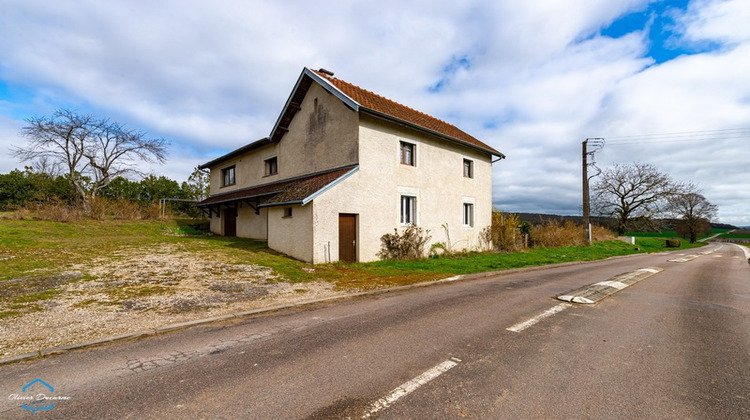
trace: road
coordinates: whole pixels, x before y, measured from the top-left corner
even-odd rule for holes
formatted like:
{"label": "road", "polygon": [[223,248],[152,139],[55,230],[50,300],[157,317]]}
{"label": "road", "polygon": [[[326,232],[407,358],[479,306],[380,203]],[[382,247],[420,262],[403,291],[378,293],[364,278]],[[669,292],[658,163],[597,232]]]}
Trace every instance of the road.
{"label": "road", "polygon": [[[330,419],[367,417],[384,419],[519,418],[665,419],[750,418],[750,266],[740,246],[724,244],[680,252],[633,256],[591,263],[521,272],[318,305],[235,321],[202,326],[158,336],[0,367],[0,390],[3,394],[0,418],[173,418]],[[577,288],[645,267],[664,268],[659,272],[594,305],[560,303],[554,297]],[[30,391],[60,398],[39,403],[53,409],[33,413],[21,407]],[[36,378],[45,382],[34,382],[24,394],[20,390]]]}

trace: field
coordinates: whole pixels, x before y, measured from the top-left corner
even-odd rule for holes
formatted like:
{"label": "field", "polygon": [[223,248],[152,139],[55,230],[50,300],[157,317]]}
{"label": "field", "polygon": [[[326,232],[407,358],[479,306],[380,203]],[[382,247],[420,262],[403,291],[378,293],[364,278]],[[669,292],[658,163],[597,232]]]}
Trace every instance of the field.
{"label": "field", "polygon": [[719,236],[719,238],[734,239],[750,239],[750,230],[736,230],[729,233],[723,233],[723,234]]}
{"label": "field", "polygon": [[418,283],[457,275],[565,262],[601,259],[613,256],[664,250],[664,239],[638,238],[636,247],[620,241],[597,242],[589,247],[539,248],[517,253],[466,253],[414,261],[382,261],[369,263],[312,265],[295,260],[271,250],[262,241],[206,235],[193,229],[190,221],[81,221],[68,223],[0,218],[0,329],[4,337],[0,344],[0,356],[35,352],[41,349],[182,322],[339,295],[345,293]]}
{"label": "field", "polygon": [[[639,238],[662,238],[666,239],[673,238],[679,238],[677,232],[673,229],[666,229],[659,232],[626,232],[624,236],[633,236]],[[721,234],[725,233],[729,231],[729,229],[713,228],[711,233],[699,236],[698,240],[712,236],[717,234]]]}
{"label": "field", "polygon": [[[596,242],[592,247],[541,248],[519,253],[470,253],[417,261],[380,261],[375,263],[311,265],[287,257],[267,248],[265,242],[236,238],[184,234],[196,232],[189,227],[189,221],[174,220],[162,221],[86,221],[63,223],[29,220],[0,220],[0,317],[35,310],[37,303],[60,293],[61,285],[104,279],[104,290],[111,294],[124,295],[116,280],[110,289],[106,288],[106,273],[101,273],[100,267],[108,267],[136,257],[150,262],[151,275],[178,284],[188,263],[231,266],[238,265],[263,267],[270,272],[274,282],[301,284],[317,281],[327,282],[339,290],[359,290],[415,283],[453,275],[582,260],[592,260],[640,252],[652,252],[664,249],[664,240],[640,236],[637,241],[638,252],[630,245],[617,241]],[[132,294],[143,294],[160,290],[145,280],[139,284],[131,284]],[[169,258],[178,253],[184,262],[172,261],[169,269],[159,272]]]}

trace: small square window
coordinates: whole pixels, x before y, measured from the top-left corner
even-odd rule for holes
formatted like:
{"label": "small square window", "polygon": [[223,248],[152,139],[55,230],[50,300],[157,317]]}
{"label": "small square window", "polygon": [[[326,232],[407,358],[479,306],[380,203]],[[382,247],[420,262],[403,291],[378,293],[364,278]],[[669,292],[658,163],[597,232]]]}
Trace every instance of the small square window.
{"label": "small square window", "polygon": [[283,213],[283,218],[291,218],[293,214],[292,209],[292,207],[285,207]]}
{"label": "small square window", "polygon": [[271,157],[273,158],[266,159],[265,162],[265,175],[274,175],[278,173],[278,161],[277,157]]}
{"label": "small square window", "polygon": [[463,206],[463,225],[466,227],[473,227],[474,222],[473,213],[473,204],[471,203],[464,203]]}
{"label": "small square window", "polygon": [[400,163],[406,165],[415,166],[415,145],[411,143],[404,142],[400,142]]}
{"label": "small square window", "polygon": [[233,166],[226,168],[222,169],[222,186],[227,186],[236,184],[235,183],[235,166]]}
{"label": "small square window", "polygon": [[468,159],[464,159],[463,162],[463,176],[469,178],[473,178],[474,173],[473,162],[473,161]]}
{"label": "small square window", "polygon": [[401,214],[400,221],[402,225],[416,224],[416,197],[412,196],[401,196]]}

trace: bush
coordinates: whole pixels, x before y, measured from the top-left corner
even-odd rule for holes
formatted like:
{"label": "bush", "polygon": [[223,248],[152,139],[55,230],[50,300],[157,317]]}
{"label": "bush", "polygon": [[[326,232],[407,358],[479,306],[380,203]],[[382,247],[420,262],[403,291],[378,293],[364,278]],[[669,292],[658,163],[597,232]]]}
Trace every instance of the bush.
{"label": "bush", "polygon": [[119,220],[135,220],[144,219],[141,207],[136,202],[125,199],[110,199],[103,197],[96,197],[91,203],[91,212],[90,214],[93,219],[100,220],[110,219]]}
{"label": "bush", "polygon": [[83,211],[79,207],[70,205],[61,201],[56,199],[53,199],[46,202],[40,203],[35,203],[29,206],[33,213],[35,219],[58,222],[72,222],[80,220],[83,216]]}
{"label": "bush", "polygon": [[382,259],[394,259],[398,260],[415,259],[423,258],[425,245],[432,238],[429,234],[429,230],[424,230],[420,227],[412,225],[403,230],[403,234],[399,234],[398,229],[394,229],[394,234],[386,234],[381,237],[381,249],[377,254]]}
{"label": "bush", "polygon": [[669,248],[679,248],[681,245],[681,241],[678,239],[667,239],[666,242],[666,247]]}
{"label": "bush", "polygon": [[492,222],[491,226],[487,227],[480,232],[480,241],[490,246],[494,249],[500,251],[506,251],[510,252],[522,249],[522,240],[519,228],[519,217],[515,214],[504,214],[498,211],[493,211],[492,216]]}
{"label": "bush", "polygon": [[532,238],[534,246],[553,248],[553,247],[576,246],[580,246],[584,245],[584,235],[582,226],[576,224],[570,221],[566,222],[562,225],[559,221],[553,220],[547,220],[544,224],[540,225],[534,226],[532,230]]}

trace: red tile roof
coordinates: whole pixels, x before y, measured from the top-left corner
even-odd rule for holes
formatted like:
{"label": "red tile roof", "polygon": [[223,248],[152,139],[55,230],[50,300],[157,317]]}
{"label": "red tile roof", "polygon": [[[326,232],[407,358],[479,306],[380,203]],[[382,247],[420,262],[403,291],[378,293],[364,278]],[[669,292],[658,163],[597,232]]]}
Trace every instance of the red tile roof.
{"label": "red tile roof", "polygon": [[311,70],[317,75],[323,78],[360,105],[365,108],[417,126],[461,142],[470,144],[490,152],[497,156],[505,157],[502,153],[463,131],[451,124],[386,98],[320,71]]}
{"label": "red tile roof", "polygon": [[271,183],[213,195],[197,204],[197,206],[202,207],[252,199],[271,198],[261,204],[265,206],[276,205],[286,203],[300,203],[305,199],[311,196],[354,169],[358,165],[350,165],[345,167],[323,172],[278,181]]}

